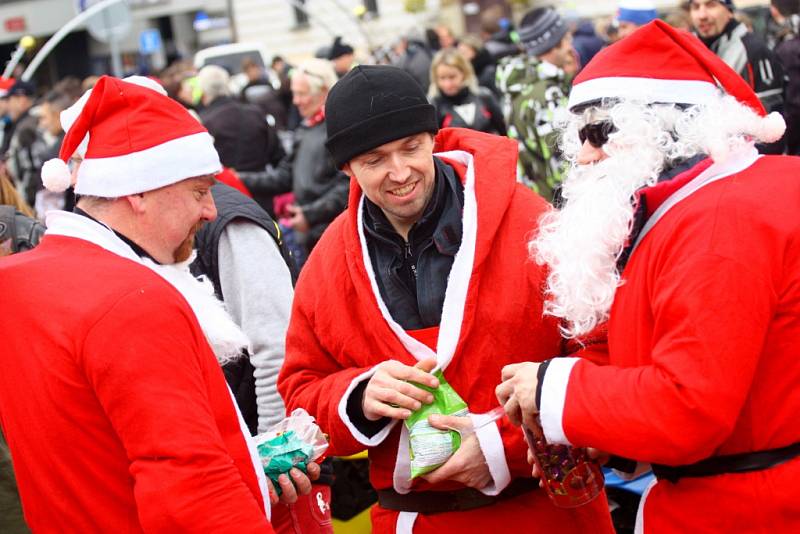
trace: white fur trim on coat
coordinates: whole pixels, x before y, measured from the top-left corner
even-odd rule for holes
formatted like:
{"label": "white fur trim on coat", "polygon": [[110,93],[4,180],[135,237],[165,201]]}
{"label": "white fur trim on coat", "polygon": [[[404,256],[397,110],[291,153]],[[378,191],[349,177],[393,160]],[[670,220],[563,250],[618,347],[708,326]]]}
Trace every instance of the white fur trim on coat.
{"label": "white fur trim on coat", "polygon": [[370,379],[375,374],[377,366],[353,379],[338,404],[338,414],[354,438],[362,445],[369,447],[373,447],[378,445],[384,441],[399,420],[393,420],[371,438],[363,434],[353,423],[350,419],[347,413],[347,407],[348,401],[354,390],[359,384]]}
{"label": "white fur trim on coat", "polygon": [[470,417],[476,430],[476,436],[490,472],[492,483],[478,490],[487,495],[494,496],[500,494],[508,485],[511,481],[511,476],[505,454],[505,450],[499,428],[496,423],[486,424],[486,414],[471,414]]}
{"label": "white fur trim on coat", "polygon": [[569,357],[551,359],[543,378],[540,411],[540,418],[544,434],[548,443],[572,445],[564,434],[563,422],[563,413],[566,400],[566,392],[571,371],[580,358]]}

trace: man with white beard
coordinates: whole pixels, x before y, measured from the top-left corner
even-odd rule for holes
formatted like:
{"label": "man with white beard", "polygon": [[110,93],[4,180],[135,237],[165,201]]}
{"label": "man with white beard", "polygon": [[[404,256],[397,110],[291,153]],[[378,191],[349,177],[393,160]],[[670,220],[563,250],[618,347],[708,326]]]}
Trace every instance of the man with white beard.
{"label": "man with white beard", "polygon": [[[147,87],[103,76],[82,103],[60,151],[60,159],[46,162],[42,179],[49,189],[62,191],[73,182],[80,199],[74,213],[54,211],[47,214],[47,232],[36,250],[6,259],[0,265],[0,335],[4,341],[0,357],[0,419],[13,458],[26,521],[33,531],[74,530],[84,532],[126,531],[273,532],[265,517],[269,507],[266,481],[258,457],[218,365],[237,354],[248,341],[213,297],[213,291],[196,282],[188,270],[195,231],[204,221],[213,220],[217,213],[209,190],[221,168],[211,137],[179,104]],[[89,135],[83,161],[73,178],[65,164]]]}
{"label": "man with white beard", "polygon": [[694,38],[657,20],[600,53],[575,80],[568,107],[574,112],[564,132],[564,151],[572,167],[563,188],[565,206],[544,216],[540,233],[530,245],[534,259],[549,266],[547,313],[563,318],[565,335],[581,340],[607,321],[608,347],[588,346],[574,357],[506,366],[496,393],[513,421],[541,425],[549,442],[586,446],[651,465],[657,479],[643,497],[638,518],[640,532],[800,532],[796,482],[800,474],[800,430],[795,420],[800,407],[800,364],[796,348],[800,333],[800,227],[796,210],[800,192],[800,160],[788,156],[758,156],[753,143],[775,141],[784,133],[782,120],[766,113],[750,87]]}

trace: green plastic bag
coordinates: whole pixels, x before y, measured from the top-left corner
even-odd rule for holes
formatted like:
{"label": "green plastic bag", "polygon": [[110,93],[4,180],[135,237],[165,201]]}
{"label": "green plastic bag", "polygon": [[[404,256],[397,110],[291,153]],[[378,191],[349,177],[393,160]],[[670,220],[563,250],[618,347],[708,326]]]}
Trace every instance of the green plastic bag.
{"label": "green plastic bag", "polygon": [[307,465],[313,453],[313,446],[300,440],[296,433],[290,430],[256,446],[263,465],[265,474],[270,478],[277,494],[281,495],[281,489],[278,480],[279,475],[288,473],[292,467],[296,467],[305,473],[307,472]]}
{"label": "green plastic bag", "polygon": [[411,415],[405,422],[409,436],[409,450],[412,479],[428,473],[443,465],[458,449],[461,443],[461,436],[457,431],[436,429],[429,424],[428,417],[435,414],[455,416],[466,416],[468,412],[468,407],[466,403],[445,379],[441,370],[433,374],[438,378],[440,385],[436,390],[420,384],[415,385],[433,394],[434,402],[415,411]]}
{"label": "green plastic bag", "polygon": [[298,408],[293,411],[291,415],[270,428],[267,432],[260,434],[254,439],[261,463],[265,473],[270,479],[277,494],[280,495],[282,491],[277,478],[282,474],[288,474],[291,468],[296,467],[306,474],[308,463],[318,460],[324,453],[328,446],[327,438],[322,432],[309,414],[305,410]]}

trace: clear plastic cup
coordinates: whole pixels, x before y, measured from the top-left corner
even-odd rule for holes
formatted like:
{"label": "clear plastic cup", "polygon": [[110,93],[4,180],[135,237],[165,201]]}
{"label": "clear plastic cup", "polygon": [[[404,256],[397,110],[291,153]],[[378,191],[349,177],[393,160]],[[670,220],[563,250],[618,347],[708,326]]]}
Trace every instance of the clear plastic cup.
{"label": "clear plastic cup", "polygon": [[586,449],[560,445],[548,444],[543,437],[537,437],[529,428],[524,428],[527,441],[532,452],[546,492],[555,505],[564,508],[571,508],[581,506],[590,502],[600,494],[604,485],[604,476],[599,465],[588,457]]}

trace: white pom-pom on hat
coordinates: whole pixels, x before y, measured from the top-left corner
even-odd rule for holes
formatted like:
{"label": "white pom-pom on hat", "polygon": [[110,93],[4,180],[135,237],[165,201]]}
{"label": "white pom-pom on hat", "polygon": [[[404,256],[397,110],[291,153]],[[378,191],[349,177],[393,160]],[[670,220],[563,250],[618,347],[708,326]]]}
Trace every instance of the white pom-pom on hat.
{"label": "white pom-pom on hat", "polygon": [[769,143],[779,140],[785,132],[786,128],[786,123],[784,118],[779,112],[772,112],[760,119],[760,123],[756,135],[758,140]]}
{"label": "white pom-pom on hat", "polygon": [[46,161],[42,167],[41,174],[42,182],[46,189],[53,192],[64,192],[72,185],[71,180],[71,173],[66,163],[62,160],[58,158],[54,158]]}

